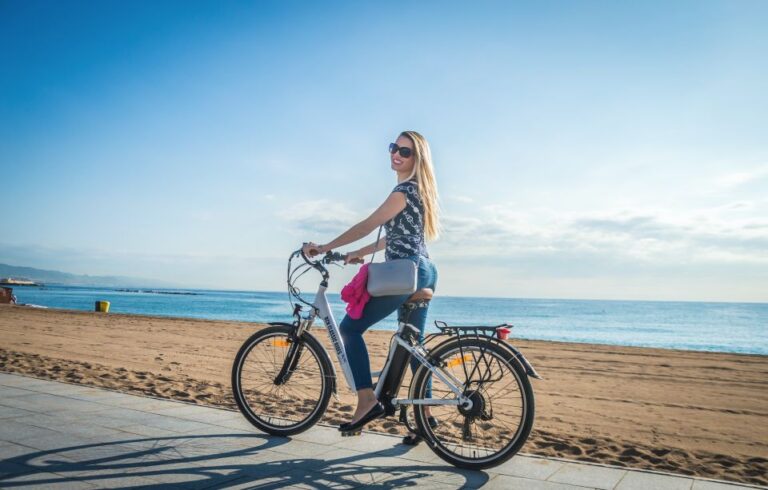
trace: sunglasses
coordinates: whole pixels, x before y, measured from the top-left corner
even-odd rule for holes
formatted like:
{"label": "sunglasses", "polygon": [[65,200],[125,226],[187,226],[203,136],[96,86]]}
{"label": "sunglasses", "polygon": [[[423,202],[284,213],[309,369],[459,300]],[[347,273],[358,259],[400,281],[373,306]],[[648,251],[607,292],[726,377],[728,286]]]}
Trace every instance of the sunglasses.
{"label": "sunglasses", "polygon": [[412,148],[405,147],[401,147],[394,143],[390,143],[389,148],[389,152],[392,154],[399,152],[399,155],[404,158],[408,158],[412,156],[413,152]]}

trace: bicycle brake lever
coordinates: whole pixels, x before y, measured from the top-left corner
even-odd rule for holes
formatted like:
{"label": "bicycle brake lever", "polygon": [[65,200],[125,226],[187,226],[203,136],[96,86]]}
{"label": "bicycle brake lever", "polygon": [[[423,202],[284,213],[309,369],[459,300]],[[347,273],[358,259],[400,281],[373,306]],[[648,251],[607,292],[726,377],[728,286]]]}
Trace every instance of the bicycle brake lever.
{"label": "bicycle brake lever", "polygon": [[322,262],[328,264],[334,263],[337,261],[344,260],[344,255],[340,253],[336,252],[334,252],[328,251],[324,257],[323,256]]}

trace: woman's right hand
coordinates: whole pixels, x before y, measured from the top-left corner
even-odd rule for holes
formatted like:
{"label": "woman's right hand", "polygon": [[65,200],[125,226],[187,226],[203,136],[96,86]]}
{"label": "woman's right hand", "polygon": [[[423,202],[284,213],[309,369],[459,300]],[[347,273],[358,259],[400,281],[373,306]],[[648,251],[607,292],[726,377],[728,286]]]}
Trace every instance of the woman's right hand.
{"label": "woman's right hand", "polygon": [[360,264],[364,263],[364,255],[359,251],[348,252],[345,257],[345,264],[351,264],[360,263]]}

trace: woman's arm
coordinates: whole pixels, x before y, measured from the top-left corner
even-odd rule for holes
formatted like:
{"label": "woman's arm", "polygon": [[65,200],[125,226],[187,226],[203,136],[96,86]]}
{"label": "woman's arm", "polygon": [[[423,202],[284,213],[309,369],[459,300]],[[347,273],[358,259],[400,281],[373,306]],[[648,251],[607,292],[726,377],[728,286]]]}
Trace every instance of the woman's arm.
{"label": "woman's arm", "polygon": [[393,218],[405,208],[406,204],[406,200],[405,195],[401,192],[392,192],[380,207],[374,211],[368,218],[356,224],[333,240],[323,245],[319,245],[309,242],[305,247],[305,253],[313,255],[312,251],[316,251],[316,253],[323,253],[343,246],[361,239],[368,235],[377,228]]}
{"label": "woman's arm", "polygon": [[354,253],[359,256],[363,256],[368,255],[386,248],[386,237],[382,236],[378,243],[374,242],[358,250]]}

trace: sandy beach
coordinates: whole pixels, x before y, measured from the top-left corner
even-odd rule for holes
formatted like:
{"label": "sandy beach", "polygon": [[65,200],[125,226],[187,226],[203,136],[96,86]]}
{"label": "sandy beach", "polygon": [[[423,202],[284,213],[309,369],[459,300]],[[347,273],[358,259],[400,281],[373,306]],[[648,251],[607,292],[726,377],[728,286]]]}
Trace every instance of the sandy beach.
{"label": "sandy beach", "polygon": [[[537,406],[534,430],[522,452],[764,485],[768,484],[768,357],[762,356],[521,340],[511,339],[546,380],[533,380]],[[264,325],[248,323],[37,309],[0,305],[0,370],[39,377],[233,408],[229,379],[233,357],[244,340]],[[332,399],[324,422],[334,424],[348,419],[355,398],[343,387],[338,402]],[[391,332],[370,332],[366,335],[374,370],[382,366]],[[370,427],[374,430],[397,434],[403,429],[389,418]],[[329,348],[325,332],[319,328],[314,333]]]}

